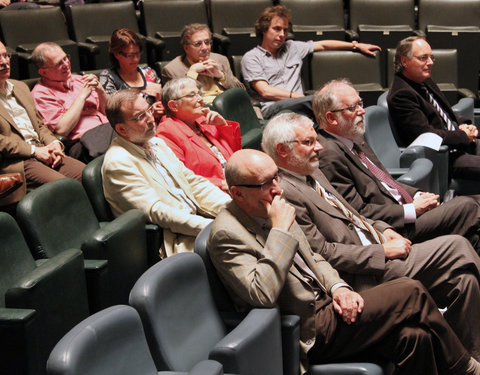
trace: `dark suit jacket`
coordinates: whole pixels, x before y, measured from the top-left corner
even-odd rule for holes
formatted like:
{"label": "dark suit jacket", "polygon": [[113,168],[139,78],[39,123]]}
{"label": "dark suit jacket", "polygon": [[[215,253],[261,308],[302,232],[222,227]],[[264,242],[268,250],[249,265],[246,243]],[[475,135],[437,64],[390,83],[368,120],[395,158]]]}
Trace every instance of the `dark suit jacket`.
{"label": "dark suit jacket", "polygon": [[[385,221],[394,227],[397,231],[405,232],[404,209],[382,184],[361,161],[358,157],[351,152],[345,144],[321,129],[318,139],[324,148],[319,154],[319,167],[334,187],[360,214],[371,219]],[[360,141],[359,145],[373,163],[388,173],[367,143]],[[401,184],[413,198],[418,189],[407,185]]]}
{"label": "dark suit jacket", "polygon": [[[162,70],[162,80],[163,84],[174,78],[185,77],[191,65],[188,61],[185,55],[178,56],[166,65]],[[244,86],[234,75],[230,67],[229,61],[225,56],[215,53],[211,53],[210,58],[215,61],[221,66],[225,76],[225,81],[223,84],[217,79],[216,83],[225,90],[235,87],[239,87],[244,88]],[[202,80],[202,75],[199,75],[197,80],[203,83]]]}
{"label": "dark suit jacket", "polygon": [[[387,99],[390,114],[399,137],[400,145],[406,147],[421,134],[427,132],[432,132],[437,134],[443,138],[443,144],[451,146],[457,149],[464,149],[471,144],[465,132],[460,130],[452,131],[445,130],[443,120],[428,99],[425,93],[421,90],[421,85],[406,78],[401,73],[397,73],[388,94]],[[430,79],[426,79],[424,83],[434,95],[436,99],[452,120],[456,120],[458,124],[467,123],[471,123],[468,119],[455,116],[449,103],[436,84]]]}
{"label": "dark suit jacket", "polygon": [[[246,310],[252,307],[272,307],[278,304],[283,314],[295,314],[300,316],[301,320],[300,338],[304,365],[307,352],[314,344],[318,331],[328,330],[330,325],[326,322],[316,329],[315,324],[316,310],[331,303],[330,292],[333,285],[344,282],[330,264],[318,254],[313,253],[304,235],[295,222],[288,233],[278,230],[265,231],[233,202],[220,212],[213,224],[207,245],[210,256],[219,275],[239,310]],[[305,280],[303,274],[293,265],[293,258],[297,250],[321,284],[322,294],[317,302],[312,288]]]}
{"label": "dark suit jacket", "polygon": [[[362,290],[373,286],[378,283],[375,276],[382,276],[385,271],[385,253],[382,244],[363,245],[351,221],[337,209],[333,207],[316,192],[311,186],[288,173],[284,173],[280,183],[283,190],[283,196],[296,208],[296,220],[307,238],[313,251],[322,255],[355,289]],[[330,184],[321,171],[317,169],[312,176],[316,180],[329,192],[334,195],[351,211],[359,216],[362,216],[342,198]],[[392,227],[381,221],[373,221],[369,219],[363,218],[381,232]]]}
{"label": "dark suit jacket", "polygon": [[[0,148],[3,158],[0,173],[21,172],[23,175],[24,171],[23,160],[27,159],[31,157],[31,145],[26,143],[21,133],[16,124],[3,105],[0,103]],[[14,80],[8,80],[14,85],[13,94],[20,105],[24,107],[37,134],[40,141],[46,145],[57,139],[44,124],[35,108],[34,101],[26,84],[20,81]],[[16,202],[26,193],[25,183],[21,188],[0,201],[0,205]]]}

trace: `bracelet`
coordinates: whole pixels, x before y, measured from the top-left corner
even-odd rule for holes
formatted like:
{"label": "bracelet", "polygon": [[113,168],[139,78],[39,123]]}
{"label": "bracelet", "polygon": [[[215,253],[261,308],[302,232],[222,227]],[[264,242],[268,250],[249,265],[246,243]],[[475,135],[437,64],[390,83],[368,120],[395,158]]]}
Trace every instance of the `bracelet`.
{"label": "bracelet", "polygon": [[290,93],[289,97],[292,98],[293,89]]}

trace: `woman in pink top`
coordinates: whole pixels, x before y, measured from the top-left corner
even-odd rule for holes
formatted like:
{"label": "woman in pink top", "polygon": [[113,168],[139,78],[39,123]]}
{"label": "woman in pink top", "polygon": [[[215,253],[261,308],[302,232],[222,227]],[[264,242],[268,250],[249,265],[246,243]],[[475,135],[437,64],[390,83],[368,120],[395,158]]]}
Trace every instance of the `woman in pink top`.
{"label": "woman in pink top", "polygon": [[224,190],[227,190],[223,167],[233,152],[241,149],[241,140],[240,127],[237,122],[227,121],[218,113],[204,107],[203,99],[200,89],[200,83],[192,78],[187,77],[170,80],[163,88],[162,101],[167,115],[158,126],[156,134],[164,140],[183,163],[196,174],[206,177],[213,183]]}

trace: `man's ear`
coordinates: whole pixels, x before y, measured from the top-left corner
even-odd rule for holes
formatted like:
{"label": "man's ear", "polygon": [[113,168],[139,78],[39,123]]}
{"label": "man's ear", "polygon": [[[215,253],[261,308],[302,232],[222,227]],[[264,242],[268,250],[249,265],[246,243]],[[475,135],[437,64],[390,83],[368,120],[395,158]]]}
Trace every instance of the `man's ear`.
{"label": "man's ear", "polygon": [[275,147],[276,151],[278,156],[283,159],[287,158],[291,150],[285,143],[277,143]]}
{"label": "man's ear", "polygon": [[128,134],[127,129],[125,125],[121,123],[116,123],[114,127],[115,130],[121,137],[126,138],[128,137]]}
{"label": "man's ear", "polygon": [[406,62],[410,60],[407,56],[401,56],[400,58],[401,64],[403,67],[404,69],[406,66]]}
{"label": "man's ear", "polygon": [[239,190],[238,187],[234,185],[230,187],[230,192],[232,199],[236,200],[237,201],[242,201],[243,199],[243,194],[240,188]]}
{"label": "man's ear", "polygon": [[172,100],[168,101],[167,105],[170,110],[175,113],[178,112],[179,104],[176,100]]}
{"label": "man's ear", "polygon": [[38,71],[39,75],[43,77],[45,75],[45,71],[47,71],[43,68],[38,68]]}
{"label": "man's ear", "polygon": [[328,126],[332,126],[336,127],[338,125],[338,121],[337,117],[334,112],[332,112],[328,111],[325,115],[325,119],[328,125]]}

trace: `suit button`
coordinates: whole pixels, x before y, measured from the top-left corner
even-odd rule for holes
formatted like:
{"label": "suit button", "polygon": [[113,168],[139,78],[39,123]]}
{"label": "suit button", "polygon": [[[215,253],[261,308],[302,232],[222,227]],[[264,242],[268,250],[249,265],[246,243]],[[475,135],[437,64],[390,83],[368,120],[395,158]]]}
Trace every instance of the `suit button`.
{"label": "suit button", "polygon": [[355,230],[355,227],[353,223],[349,223],[348,226],[349,229],[351,230]]}
{"label": "suit button", "polygon": [[312,339],[311,341],[310,339],[306,341],[307,346],[308,345],[311,345],[312,343]]}
{"label": "suit button", "polygon": [[315,303],[314,302],[310,302],[309,305],[310,307],[314,307],[315,305]]}

